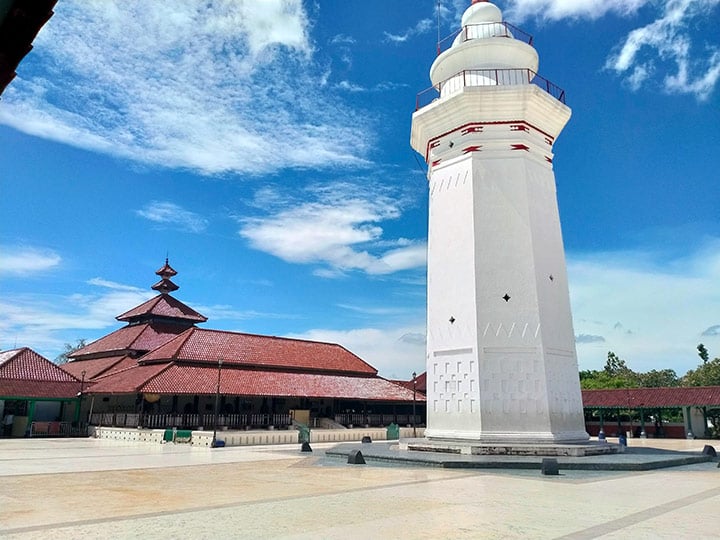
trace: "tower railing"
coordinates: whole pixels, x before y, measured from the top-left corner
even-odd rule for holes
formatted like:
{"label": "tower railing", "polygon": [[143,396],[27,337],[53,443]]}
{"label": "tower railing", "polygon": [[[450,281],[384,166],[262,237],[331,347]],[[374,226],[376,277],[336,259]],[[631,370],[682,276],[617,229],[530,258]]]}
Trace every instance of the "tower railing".
{"label": "tower railing", "polygon": [[440,97],[444,97],[455,94],[467,87],[490,86],[512,86],[532,84],[537,86],[559,101],[565,104],[565,91],[561,88],[528,68],[515,68],[513,69],[486,69],[464,70],[441,82],[418,93],[416,99],[416,111],[428,105]]}
{"label": "tower railing", "polygon": [[437,53],[438,55],[451,47],[460,34],[462,43],[471,39],[483,39],[495,37],[504,37],[517,39],[532,46],[533,42],[533,36],[518,28],[504,21],[467,25],[462,27],[440,41],[437,46]]}

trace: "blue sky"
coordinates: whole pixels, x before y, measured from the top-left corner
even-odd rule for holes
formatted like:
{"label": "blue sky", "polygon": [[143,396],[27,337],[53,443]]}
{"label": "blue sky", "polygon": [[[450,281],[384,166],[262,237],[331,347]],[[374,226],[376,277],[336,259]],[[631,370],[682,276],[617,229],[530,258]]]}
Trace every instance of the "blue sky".
{"label": "blue sky", "polygon": [[[204,327],[334,341],[361,355],[388,377],[407,378],[424,367],[427,184],[421,162],[408,145],[416,93],[428,87],[437,36],[436,0],[146,2],[61,0],[0,102],[0,349],[28,345],[51,359],[76,338],[93,340],[120,326],[114,317],[155,294],[149,288],[167,253],[177,272],[178,297],[210,318]],[[600,369],[611,349],[637,370],[672,368],[681,374],[699,363],[694,347],[702,341],[714,356],[720,356],[720,39],[720,0],[498,0],[507,20],[533,35],[540,57],[540,74],[565,89],[574,115],[556,143],[554,163],[568,264],[580,369]],[[440,33],[444,37],[456,28],[469,0],[440,1]]]}

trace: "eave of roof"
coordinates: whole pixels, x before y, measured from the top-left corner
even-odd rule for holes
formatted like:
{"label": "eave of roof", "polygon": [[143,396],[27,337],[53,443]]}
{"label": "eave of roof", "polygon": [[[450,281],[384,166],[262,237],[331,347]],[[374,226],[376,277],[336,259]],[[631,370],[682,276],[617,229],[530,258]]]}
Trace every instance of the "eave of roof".
{"label": "eave of roof", "polygon": [[[409,402],[413,400],[413,392],[380,377],[358,377],[312,373],[296,373],[233,368],[221,370],[220,393],[225,395],[295,397],[348,399],[368,401],[388,401]],[[143,392],[165,394],[215,394],[217,386],[218,369],[211,366],[193,366],[173,364],[150,379],[139,390]],[[424,396],[416,395],[416,401],[420,402],[425,401]]]}
{"label": "eave of roof", "polygon": [[18,399],[38,398],[39,399],[75,399],[80,391],[80,382],[45,381],[6,379],[0,378],[0,398],[7,399],[11,398]]}

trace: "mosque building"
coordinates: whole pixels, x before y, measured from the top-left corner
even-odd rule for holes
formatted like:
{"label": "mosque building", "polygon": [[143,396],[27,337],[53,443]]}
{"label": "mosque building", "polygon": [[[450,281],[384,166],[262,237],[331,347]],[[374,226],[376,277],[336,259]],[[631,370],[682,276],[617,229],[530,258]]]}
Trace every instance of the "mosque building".
{"label": "mosque building", "polygon": [[160,279],[152,288],[158,295],[118,316],[126,325],[72,353],[62,369],[79,379],[82,373],[88,386],[86,405],[90,425],[163,428],[174,427],[191,429],[214,425],[217,399],[218,425],[232,429],[289,427],[295,421],[314,426],[411,424],[412,404],[425,401],[422,394],[380,377],[376,369],[356,355],[337,344],[199,328],[208,319],[170,294],[179,288],[172,280],[177,273],[167,262],[156,272]]}

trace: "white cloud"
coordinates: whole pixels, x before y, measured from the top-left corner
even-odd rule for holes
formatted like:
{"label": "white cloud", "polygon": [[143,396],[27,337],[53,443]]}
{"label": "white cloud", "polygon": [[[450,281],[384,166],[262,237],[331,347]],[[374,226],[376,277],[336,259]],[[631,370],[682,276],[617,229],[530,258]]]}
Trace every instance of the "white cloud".
{"label": "white cloud", "polygon": [[339,344],[357,355],[378,370],[380,375],[387,378],[409,380],[413,372],[421,373],[425,371],[425,360],[426,354],[424,341],[425,329],[425,324],[417,324],[390,328],[362,328],[343,331],[322,329],[315,329],[299,334],[287,335],[289,337],[335,343]]}
{"label": "white cloud", "polygon": [[[323,265],[314,273],[322,277],[335,277],[347,271],[358,270],[371,274],[386,274],[421,267],[425,264],[426,246],[424,242],[412,242],[402,238],[402,246],[383,251],[381,246],[383,231],[380,222],[400,218],[401,207],[399,202],[375,189],[361,190],[349,184],[338,183],[308,190],[311,200],[299,202],[287,202],[271,209],[268,216],[241,219],[240,235],[248,240],[252,247],[292,263]],[[261,195],[267,200],[268,194],[265,190]]]}
{"label": "white cloud", "polygon": [[529,18],[537,18],[547,20],[559,20],[567,18],[579,19],[581,18],[596,19],[611,13],[623,16],[627,16],[636,13],[638,9],[649,3],[651,0],[508,0],[504,16],[508,20],[522,21]]}
{"label": "white cloud", "polygon": [[138,292],[143,290],[137,287],[123,284],[108,280],[98,277],[90,279],[87,283],[94,286],[102,287],[115,290]]}
{"label": "white cloud", "polygon": [[638,89],[655,67],[652,57],[648,58],[648,53],[656,56],[661,62],[674,64],[677,73],[665,75],[663,82],[665,90],[671,93],[693,94],[702,100],[707,99],[712,92],[720,76],[720,51],[717,45],[708,48],[705,57],[692,52],[692,39],[687,30],[691,23],[705,17],[710,17],[720,3],[720,0],[671,0],[665,4],[663,15],[650,24],[630,32],[622,45],[607,60],[606,67],[621,75],[629,71],[628,81],[633,89]]}
{"label": "white cloud", "polygon": [[638,371],[671,368],[682,374],[696,366],[698,362],[695,348],[700,341],[720,355],[720,336],[706,331],[720,322],[718,307],[720,303],[720,239],[711,239],[695,251],[681,257],[670,257],[654,251],[614,252],[570,256],[568,266],[575,331],[577,335],[599,339],[578,339],[577,348],[581,369],[600,369],[604,363],[610,349],[627,361],[632,368]]}
{"label": "white cloud", "polygon": [[[0,301],[0,312],[4,313],[0,320],[0,349],[12,348],[16,346],[29,346],[51,359],[61,353],[63,344],[82,338],[92,341],[104,335],[111,327],[120,325],[115,320],[116,316],[145,301],[153,296],[153,291],[143,292],[132,287],[116,284],[110,291],[99,294],[76,294],[68,296],[29,294],[14,294],[3,297]],[[104,282],[100,280],[96,284]]]}
{"label": "white cloud", "polygon": [[510,0],[505,15],[508,19],[520,21],[530,18],[552,21],[567,19],[596,19],[611,14],[623,17],[636,16],[642,7],[655,12],[655,20],[647,25],[632,30],[608,57],[605,67],[623,76],[632,90],[637,90],[652,80],[654,76],[662,78],[662,86],[668,93],[691,94],[702,100],[707,99],[716,86],[720,76],[720,47],[718,43],[716,28],[711,26],[715,43],[707,43],[702,40],[712,39],[712,34],[697,33],[698,24],[716,17],[720,0],[669,0],[665,2],[656,2],[649,0]]}
{"label": "white cloud", "polygon": [[37,37],[34,53],[24,61],[22,72],[4,93],[0,121],[27,133],[84,148],[159,166],[190,169],[205,174],[240,173],[261,174],[289,167],[363,166],[370,143],[368,120],[345,105],[316,82],[324,75],[313,61],[308,18],[301,0],[265,0],[261,2],[236,2],[231,0],[203,3],[187,0],[172,3],[98,0],[84,2],[68,0],[57,4],[55,16]]}
{"label": "white cloud", "polygon": [[61,262],[61,257],[55,252],[51,250],[41,248],[5,245],[0,247],[0,275],[5,276],[26,276],[32,274],[46,271],[58,266]]}
{"label": "white cloud", "polygon": [[136,211],[138,215],[156,223],[167,225],[180,230],[197,233],[203,232],[207,227],[207,220],[192,212],[184,209],[178,205],[167,201],[153,201],[141,209]]}

